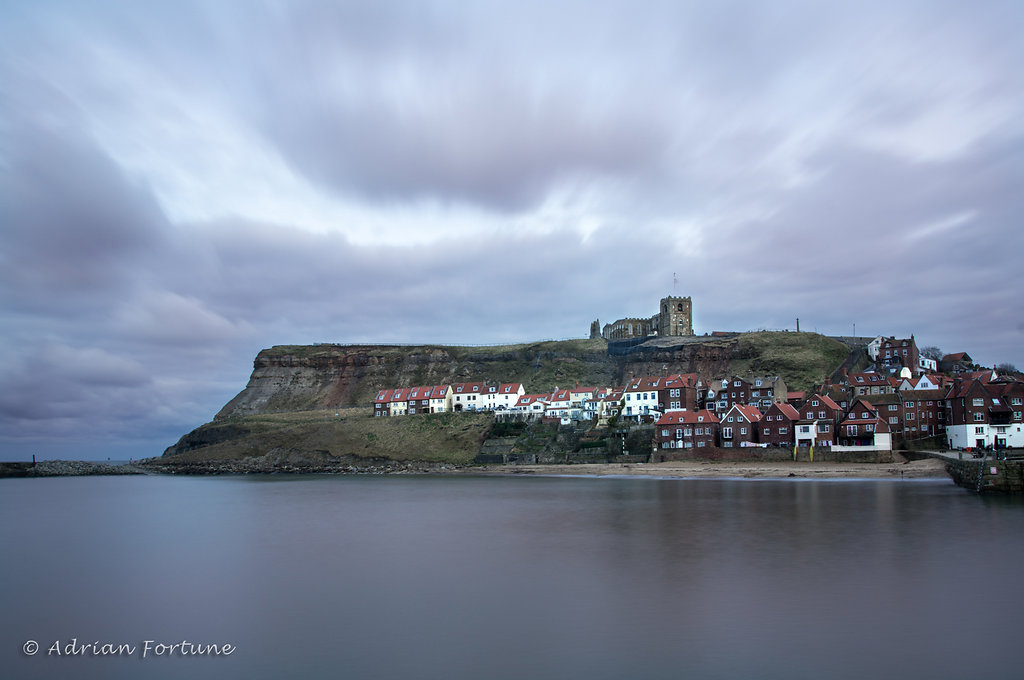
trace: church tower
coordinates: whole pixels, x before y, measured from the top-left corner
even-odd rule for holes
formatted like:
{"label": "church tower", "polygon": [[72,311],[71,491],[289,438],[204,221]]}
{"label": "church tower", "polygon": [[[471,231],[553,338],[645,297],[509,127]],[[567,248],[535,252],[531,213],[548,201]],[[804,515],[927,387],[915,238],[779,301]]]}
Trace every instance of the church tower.
{"label": "church tower", "polygon": [[658,319],[658,335],[663,336],[690,336],[694,334],[692,322],[692,305],[690,297],[672,297],[662,298]]}

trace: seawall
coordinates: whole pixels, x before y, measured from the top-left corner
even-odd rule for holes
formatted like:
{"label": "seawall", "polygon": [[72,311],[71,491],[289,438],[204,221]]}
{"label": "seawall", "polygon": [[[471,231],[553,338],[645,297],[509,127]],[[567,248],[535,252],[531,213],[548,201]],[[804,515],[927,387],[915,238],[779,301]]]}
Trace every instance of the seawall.
{"label": "seawall", "polygon": [[979,493],[1004,493],[1017,494],[1024,493],[1024,460],[1000,460],[986,459],[984,460],[954,460],[947,463],[946,470],[957,485]]}

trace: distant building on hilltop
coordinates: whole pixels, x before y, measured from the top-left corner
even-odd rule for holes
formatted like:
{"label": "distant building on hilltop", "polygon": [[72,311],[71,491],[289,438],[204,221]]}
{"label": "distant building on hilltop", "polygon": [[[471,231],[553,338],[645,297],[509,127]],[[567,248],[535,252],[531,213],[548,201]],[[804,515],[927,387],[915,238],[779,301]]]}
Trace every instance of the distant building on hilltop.
{"label": "distant building on hilltop", "polygon": [[[632,317],[620,319],[612,323],[604,325],[600,335],[607,340],[615,340],[659,336],[694,336],[692,321],[692,303],[690,297],[669,296],[661,299],[659,313],[647,318]],[[591,326],[591,337],[596,337],[596,321]]]}

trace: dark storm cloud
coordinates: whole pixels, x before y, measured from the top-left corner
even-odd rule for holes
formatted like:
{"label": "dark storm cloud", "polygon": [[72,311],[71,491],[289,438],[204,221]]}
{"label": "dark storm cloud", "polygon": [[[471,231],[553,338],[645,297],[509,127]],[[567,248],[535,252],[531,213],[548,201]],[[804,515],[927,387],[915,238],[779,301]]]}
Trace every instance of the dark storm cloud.
{"label": "dark storm cloud", "polygon": [[98,292],[118,290],[132,275],[137,260],[146,257],[159,243],[168,226],[154,200],[147,194],[134,189],[116,165],[92,146],[78,139],[67,139],[39,128],[23,127],[3,141],[4,164],[0,167],[0,222],[5,226],[0,252],[3,264],[0,281],[11,306],[60,308],[89,306]]}

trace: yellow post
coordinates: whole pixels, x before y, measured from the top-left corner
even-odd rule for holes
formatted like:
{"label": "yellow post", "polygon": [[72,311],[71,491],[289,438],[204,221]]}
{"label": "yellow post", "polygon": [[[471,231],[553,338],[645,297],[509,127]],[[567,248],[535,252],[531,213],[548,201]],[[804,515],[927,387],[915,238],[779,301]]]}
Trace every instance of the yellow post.
{"label": "yellow post", "polygon": [[794,445],[793,454],[793,461],[796,462],[797,460],[797,447],[798,446]]}
{"label": "yellow post", "polygon": [[810,446],[809,450],[810,462],[814,463],[813,462],[813,442]]}

